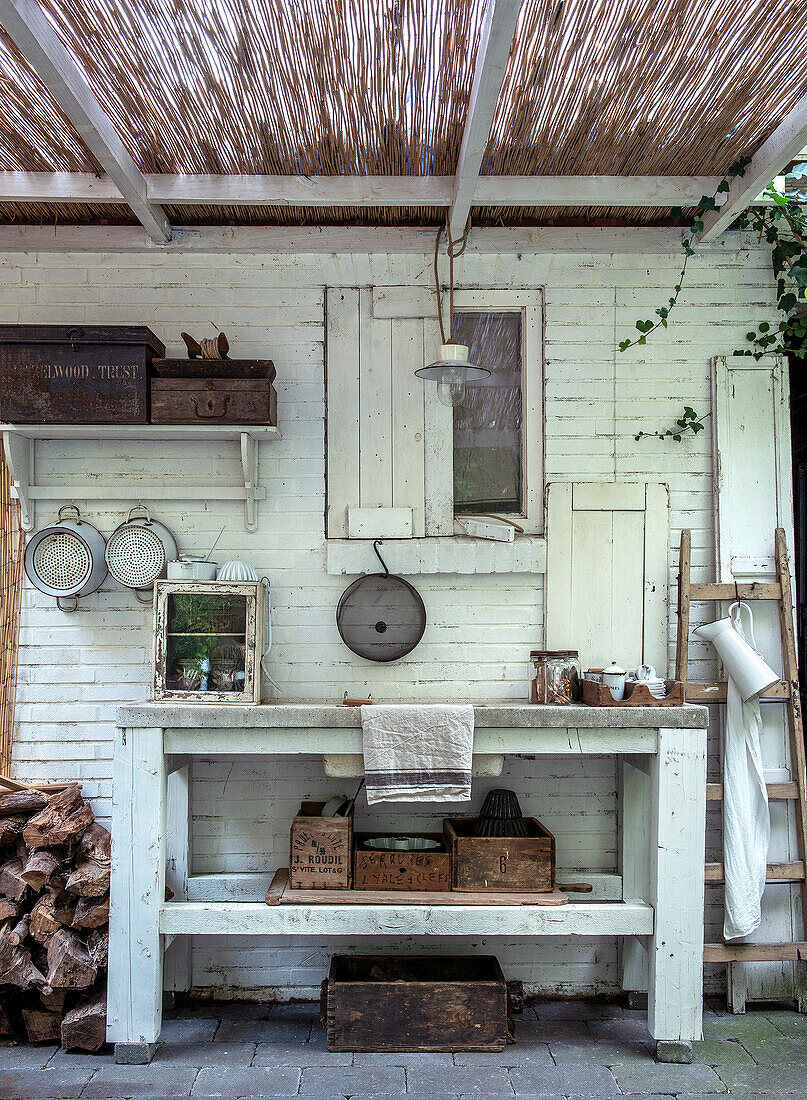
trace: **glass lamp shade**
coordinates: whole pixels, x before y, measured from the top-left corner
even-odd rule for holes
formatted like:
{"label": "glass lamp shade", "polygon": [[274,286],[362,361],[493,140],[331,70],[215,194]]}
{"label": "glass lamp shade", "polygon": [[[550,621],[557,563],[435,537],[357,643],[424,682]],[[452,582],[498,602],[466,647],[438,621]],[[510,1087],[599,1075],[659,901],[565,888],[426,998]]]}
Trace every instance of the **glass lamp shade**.
{"label": "glass lamp shade", "polygon": [[468,359],[469,348],[465,345],[451,343],[439,346],[436,361],[414,372],[417,376],[425,380],[436,381],[438,385],[438,399],[447,406],[456,407],[461,404],[466,392],[466,383],[476,382],[490,376],[491,372],[486,368],[470,363]]}

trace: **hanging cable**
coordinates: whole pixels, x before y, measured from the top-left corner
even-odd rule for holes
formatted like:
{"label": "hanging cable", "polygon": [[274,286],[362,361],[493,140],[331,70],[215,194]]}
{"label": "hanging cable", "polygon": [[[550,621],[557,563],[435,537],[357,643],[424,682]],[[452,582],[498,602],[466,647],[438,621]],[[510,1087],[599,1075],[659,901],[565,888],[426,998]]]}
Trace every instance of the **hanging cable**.
{"label": "hanging cable", "polygon": [[442,223],[437,232],[435,244],[434,261],[434,271],[435,289],[437,302],[438,316],[442,344],[446,344],[439,279],[438,265],[439,247],[443,229]]}

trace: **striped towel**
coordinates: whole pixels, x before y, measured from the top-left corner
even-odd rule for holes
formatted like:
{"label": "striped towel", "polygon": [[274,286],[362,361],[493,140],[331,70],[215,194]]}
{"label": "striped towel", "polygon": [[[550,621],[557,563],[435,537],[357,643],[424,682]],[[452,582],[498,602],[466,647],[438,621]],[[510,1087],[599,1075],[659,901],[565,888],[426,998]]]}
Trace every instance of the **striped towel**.
{"label": "striped towel", "polygon": [[375,704],[361,707],[365,777],[368,803],[410,801],[469,801],[471,797],[471,779],[474,721],[472,705],[410,705],[406,704],[384,705]]}

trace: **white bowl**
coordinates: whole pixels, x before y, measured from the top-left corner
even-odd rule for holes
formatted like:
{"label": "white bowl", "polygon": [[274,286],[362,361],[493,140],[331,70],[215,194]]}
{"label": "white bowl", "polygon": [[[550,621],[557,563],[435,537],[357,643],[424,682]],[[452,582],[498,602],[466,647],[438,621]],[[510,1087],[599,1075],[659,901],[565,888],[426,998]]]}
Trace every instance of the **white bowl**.
{"label": "white bowl", "polygon": [[257,581],[259,577],[252,565],[246,562],[239,560],[233,560],[227,562],[219,568],[217,575],[218,580],[226,582],[238,582]]}

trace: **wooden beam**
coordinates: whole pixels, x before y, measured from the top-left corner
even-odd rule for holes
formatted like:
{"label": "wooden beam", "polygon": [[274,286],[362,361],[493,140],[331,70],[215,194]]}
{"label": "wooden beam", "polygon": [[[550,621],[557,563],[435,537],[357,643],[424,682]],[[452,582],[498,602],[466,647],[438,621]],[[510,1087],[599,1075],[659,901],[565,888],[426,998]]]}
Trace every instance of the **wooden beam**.
{"label": "wooden beam", "polygon": [[449,219],[449,230],[452,238],[462,236],[474,201],[474,195],[518,20],[520,0],[488,0],[476,61],[476,66],[454,182],[454,192]]}
{"label": "wooden beam", "polygon": [[[783,883],[805,880],[805,864],[799,860],[791,862],[773,863],[767,865],[766,882],[771,883]],[[723,863],[705,863],[705,883],[710,884],[722,884],[725,880],[724,867]]]}
{"label": "wooden beam", "polygon": [[807,141],[807,94],[801,99],[770,136],[756,152],[743,177],[735,177],[725,202],[718,212],[708,212],[704,217],[704,231],[700,237],[701,242],[709,243],[717,238],[756,198],[773,179],[800,151]]}
{"label": "wooden beam", "polygon": [[0,22],[78,133],[88,148],[107,173],[152,240],[160,244],[171,240],[171,227],[162,210],[148,199],[145,179],[126,149],[91,89],[84,74],[62,43],[36,0],[0,0]]}
{"label": "wooden beam", "polygon": [[[796,800],[798,796],[798,784],[794,782],[775,782],[766,784],[767,796],[769,800]],[[706,788],[708,801],[722,801],[724,796],[722,783],[708,783]]]}
{"label": "wooden beam", "polygon": [[[434,247],[435,228],[339,227],[302,227],[218,226],[175,230],[168,250],[179,254],[202,253],[270,254],[327,253],[381,253],[431,255]],[[681,247],[681,230],[650,227],[567,227],[509,228],[476,229],[468,245],[469,254],[607,254],[677,255]],[[0,251],[22,253],[96,252],[149,253],[155,247],[137,226],[26,226],[14,225],[0,226]]]}
{"label": "wooden beam", "polygon": [[745,962],[784,961],[807,961],[807,942],[787,942],[784,943],[704,944],[704,963],[717,963],[739,961]]}
{"label": "wooden beam", "polygon": [[[409,206],[450,206],[453,194],[453,177],[322,176],[312,177],[265,175],[189,175],[184,174],[145,174],[148,199],[155,204],[248,205],[330,207],[339,206],[380,207]],[[474,197],[474,205],[532,206],[537,205],[681,206],[694,205],[703,194],[713,192],[719,180],[708,177],[664,176],[483,176],[478,179]],[[122,194],[109,177],[89,173],[0,171],[0,202],[124,202]]]}

